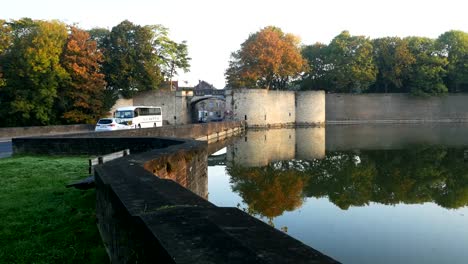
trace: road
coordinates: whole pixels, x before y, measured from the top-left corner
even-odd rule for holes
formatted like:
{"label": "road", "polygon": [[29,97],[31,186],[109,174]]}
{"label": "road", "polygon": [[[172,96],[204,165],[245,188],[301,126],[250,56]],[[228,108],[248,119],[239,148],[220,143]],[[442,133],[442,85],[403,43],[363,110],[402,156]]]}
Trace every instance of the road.
{"label": "road", "polygon": [[0,158],[10,157],[12,154],[12,142],[10,141],[0,141]]}

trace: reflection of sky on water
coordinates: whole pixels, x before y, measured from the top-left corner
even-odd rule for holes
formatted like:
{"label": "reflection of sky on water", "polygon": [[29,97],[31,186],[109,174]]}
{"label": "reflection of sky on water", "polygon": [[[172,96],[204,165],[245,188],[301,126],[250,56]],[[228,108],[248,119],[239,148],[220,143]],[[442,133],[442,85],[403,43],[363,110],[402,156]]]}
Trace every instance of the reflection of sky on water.
{"label": "reflection of sky on water", "polygon": [[[468,263],[468,206],[460,207],[456,209],[446,209],[432,202],[414,203],[410,200],[418,196],[403,196],[411,199],[405,203],[400,203],[393,205],[387,205],[371,202],[363,206],[350,206],[347,210],[343,210],[325,198],[305,197],[303,203],[293,211],[285,211],[273,219],[274,226],[279,229],[286,227],[288,234],[318,250],[344,263]],[[420,161],[401,163],[401,169],[410,169],[411,173],[404,175],[404,179],[416,180],[416,187],[425,187],[420,200],[428,199],[432,185],[425,182],[439,176],[423,172],[413,174],[413,169],[429,167],[450,176],[458,176],[456,184],[461,183],[461,191],[465,190],[462,172],[467,165],[463,158],[467,148],[466,140],[458,136],[467,131],[464,125],[460,129],[451,127],[447,135],[443,129],[431,130],[412,127],[399,130],[399,134],[391,139],[392,145],[376,140],[373,131],[381,131],[388,128],[367,129],[357,128],[366,132],[347,131],[342,126],[338,130],[326,132],[330,136],[327,140],[327,157],[330,146],[339,151],[345,151],[347,144],[352,144],[352,148],[361,161],[356,166],[362,163],[369,164],[369,160],[388,162],[382,169],[390,170],[399,156],[400,150],[387,151],[411,145],[413,138],[437,145],[448,142],[451,147],[456,147],[460,141],[458,150],[436,150],[422,148],[420,153],[411,146],[411,151],[401,151],[402,158],[423,155],[424,159]],[[269,146],[273,141],[265,142],[265,138],[287,142],[295,139],[296,156],[307,154],[301,146],[301,137],[308,135],[293,132],[291,139],[291,131],[285,132],[284,140],[280,138],[282,132],[276,131],[276,137],[261,134],[256,138],[254,133],[246,136],[250,141],[263,147],[247,146],[249,142],[242,138],[238,145],[234,144],[235,153],[230,153],[228,148],[227,157],[241,162],[246,161],[251,166],[256,161],[260,167],[277,162],[281,156],[292,156],[289,149],[287,155],[281,154],[281,147],[288,144]],[[208,167],[209,183],[209,200],[219,206],[247,208],[250,206],[243,203],[242,193],[232,192],[231,176],[226,172],[225,166]],[[353,142],[349,139],[341,139],[346,145],[328,141],[334,138],[348,135],[356,136],[362,142]],[[433,167],[429,166],[432,153],[446,155],[446,159],[439,159],[439,163]],[[242,150],[247,150],[249,155],[255,154],[255,150],[259,153],[257,157],[242,156]],[[379,158],[379,148],[381,144],[385,150],[383,159]],[[323,143],[306,142],[310,146],[323,146]],[[383,190],[393,190],[392,187],[382,185]],[[319,161],[325,159],[314,152]],[[360,147],[364,147],[365,151],[359,151]],[[396,181],[389,179],[391,185]],[[264,216],[262,221],[269,222]],[[393,131],[386,131],[388,136]],[[365,137],[372,139],[366,142]]]}

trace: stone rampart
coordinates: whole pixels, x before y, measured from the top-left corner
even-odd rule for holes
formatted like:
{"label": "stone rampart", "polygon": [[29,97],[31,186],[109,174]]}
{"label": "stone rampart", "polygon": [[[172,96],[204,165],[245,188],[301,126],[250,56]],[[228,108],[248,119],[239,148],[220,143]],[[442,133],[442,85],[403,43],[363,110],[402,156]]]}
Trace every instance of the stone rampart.
{"label": "stone rampart", "polygon": [[468,122],[468,94],[450,94],[441,96],[421,97],[417,97],[406,94],[326,94],[326,115],[327,123],[397,123],[443,122]]}
{"label": "stone rampart", "polygon": [[325,93],[322,91],[309,91],[303,92],[285,91],[281,91],[261,89],[237,89],[227,93],[226,104],[226,109],[232,113],[232,119],[246,122],[247,127],[256,128],[272,128],[302,126],[312,126],[323,125],[325,122]]}

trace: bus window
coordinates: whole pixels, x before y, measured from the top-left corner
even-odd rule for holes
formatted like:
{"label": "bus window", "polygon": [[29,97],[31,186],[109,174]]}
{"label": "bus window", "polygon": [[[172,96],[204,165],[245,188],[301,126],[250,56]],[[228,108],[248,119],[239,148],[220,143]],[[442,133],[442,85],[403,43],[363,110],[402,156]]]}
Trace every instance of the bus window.
{"label": "bus window", "polygon": [[126,110],[122,111],[116,111],[114,116],[116,117],[114,118],[133,118],[133,111],[129,110]]}

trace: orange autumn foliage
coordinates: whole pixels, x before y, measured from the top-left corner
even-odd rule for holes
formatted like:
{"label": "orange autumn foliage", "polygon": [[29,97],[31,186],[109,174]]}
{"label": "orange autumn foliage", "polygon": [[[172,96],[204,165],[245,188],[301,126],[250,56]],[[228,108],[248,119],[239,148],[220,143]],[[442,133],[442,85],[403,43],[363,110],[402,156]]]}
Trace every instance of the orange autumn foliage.
{"label": "orange autumn foliage", "polygon": [[63,95],[62,102],[64,110],[62,117],[68,123],[94,123],[104,112],[103,101],[105,85],[104,76],[100,71],[100,64],[102,61],[102,55],[98,49],[95,41],[91,40],[87,32],[71,26],[71,34],[69,35],[62,59],[63,66],[69,74],[69,80],[64,86],[62,90]]}
{"label": "orange autumn foliage", "polygon": [[269,26],[256,33],[251,35],[241,46],[240,50],[233,53],[229,67],[226,72],[226,76],[228,81],[228,86],[235,88],[245,87],[250,88],[285,89],[292,80],[296,79],[306,70],[307,64],[301,54],[299,46],[300,42],[299,38],[291,34],[285,34],[277,27]]}

